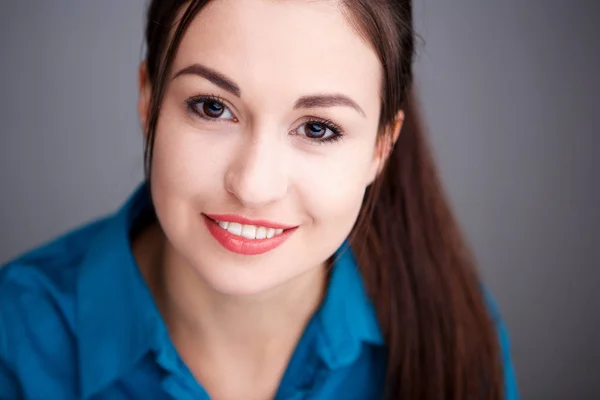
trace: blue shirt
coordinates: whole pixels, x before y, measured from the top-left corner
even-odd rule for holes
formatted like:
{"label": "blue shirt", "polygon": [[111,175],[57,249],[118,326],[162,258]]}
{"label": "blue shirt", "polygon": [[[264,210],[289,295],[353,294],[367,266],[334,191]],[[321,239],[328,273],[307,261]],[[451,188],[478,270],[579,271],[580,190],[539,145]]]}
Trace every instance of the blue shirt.
{"label": "blue shirt", "polygon": [[[147,188],[144,184],[115,215],[87,225],[17,259],[0,269],[0,399],[62,400],[177,399],[209,399],[207,393],[195,379],[178,354],[132,255],[129,237],[135,222],[141,214],[152,208]],[[385,374],[386,353],[383,340],[372,305],[365,291],[355,260],[350,251],[339,251],[324,302],[309,323],[291,359],[276,396],[276,400],[311,399],[327,399],[364,400],[381,398]],[[505,331],[498,321],[505,363],[507,399],[518,399]]]}

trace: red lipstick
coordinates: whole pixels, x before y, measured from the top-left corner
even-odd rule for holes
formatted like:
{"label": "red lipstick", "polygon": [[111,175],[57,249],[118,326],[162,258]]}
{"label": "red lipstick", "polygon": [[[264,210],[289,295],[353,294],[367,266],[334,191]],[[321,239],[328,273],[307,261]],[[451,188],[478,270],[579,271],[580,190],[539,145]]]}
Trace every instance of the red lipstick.
{"label": "red lipstick", "polygon": [[279,229],[291,229],[295,227],[290,225],[285,225],[265,220],[254,220],[243,217],[238,215],[232,214],[206,214],[206,216],[213,220],[220,221],[235,222],[244,225],[249,225],[260,226],[268,228]]}
{"label": "red lipstick", "polygon": [[[231,214],[221,215],[214,214],[208,215],[202,214],[203,219],[209,231],[216,240],[226,249],[236,254],[249,255],[257,255],[265,253],[276,248],[285,242],[296,230],[298,226],[293,226],[285,225],[263,220],[253,220],[236,215]],[[270,238],[258,239],[249,239],[245,237],[234,234],[221,227],[216,221],[235,223],[242,225],[250,225],[273,229],[281,229],[284,231]]]}

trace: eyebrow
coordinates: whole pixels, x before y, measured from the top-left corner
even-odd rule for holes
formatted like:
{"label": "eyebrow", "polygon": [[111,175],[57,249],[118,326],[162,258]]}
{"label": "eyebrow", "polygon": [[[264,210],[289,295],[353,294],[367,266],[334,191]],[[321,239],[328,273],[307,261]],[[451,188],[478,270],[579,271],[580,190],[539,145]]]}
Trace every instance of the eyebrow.
{"label": "eyebrow", "polygon": [[[366,116],[365,112],[356,102],[346,95],[340,94],[318,94],[314,95],[303,96],[296,101],[293,109],[344,106],[353,108],[364,117]],[[241,89],[234,81],[223,74],[215,70],[197,63],[184,68],[175,74],[173,80],[183,75],[195,75],[203,77],[214,84],[238,97],[241,97]]]}
{"label": "eyebrow", "polygon": [[366,116],[364,111],[353,99],[341,94],[318,94],[316,95],[304,96],[297,100],[294,106],[295,109],[302,108],[311,108],[326,107],[343,106],[350,107],[354,109],[364,117]]}
{"label": "eyebrow", "polygon": [[229,78],[223,74],[200,64],[193,64],[177,72],[173,78],[173,80],[182,75],[195,75],[203,77],[210,81],[214,84],[238,97],[241,97],[241,90],[237,84],[236,84]]}

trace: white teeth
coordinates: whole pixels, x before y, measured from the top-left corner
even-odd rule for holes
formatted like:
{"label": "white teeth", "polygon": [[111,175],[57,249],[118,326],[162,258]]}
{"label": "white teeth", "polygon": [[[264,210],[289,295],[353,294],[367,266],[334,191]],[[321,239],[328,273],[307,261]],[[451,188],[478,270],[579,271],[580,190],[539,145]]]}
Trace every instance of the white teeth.
{"label": "white teeth", "polygon": [[279,229],[269,228],[251,225],[244,225],[237,223],[233,222],[221,221],[215,221],[220,227],[237,236],[241,236],[248,239],[260,239],[271,238],[278,235],[283,233],[284,229]]}
{"label": "white teeth", "polygon": [[267,236],[267,228],[261,227],[259,227],[256,231],[256,239],[265,239]]}
{"label": "white teeth", "polygon": [[219,221],[218,222],[219,226],[224,229],[227,230],[228,228],[229,222]]}
{"label": "white teeth", "polygon": [[233,234],[239,236],[241,236],[242,232],[242,225],[238,223],[230,222],[228,226],[227,231],[228,231]]}
{"label": "white teeth", "polygon": [[256,226],[248,225],[243,225],[242,228],[241,236],[242,236],[248,239],[255,239],[256,237],[256,233],[257,229]]}

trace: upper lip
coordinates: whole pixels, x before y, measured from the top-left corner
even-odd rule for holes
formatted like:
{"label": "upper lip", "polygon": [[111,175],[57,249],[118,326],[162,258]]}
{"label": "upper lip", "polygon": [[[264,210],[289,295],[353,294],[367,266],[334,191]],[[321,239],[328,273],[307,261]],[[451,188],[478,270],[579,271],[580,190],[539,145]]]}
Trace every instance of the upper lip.
{"label": "upper lip", "polygon": [[244,225],[250,225],[263,227],[267,228],[278,229],[291,229],[297,226],[291,225],[286,225],[266,220],[261,220],[251,219],[241,216],[233,214],[204,214],[209,218],[216,221],[228,222],[232,222],[237,223]]}

